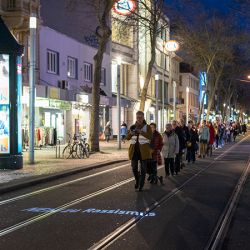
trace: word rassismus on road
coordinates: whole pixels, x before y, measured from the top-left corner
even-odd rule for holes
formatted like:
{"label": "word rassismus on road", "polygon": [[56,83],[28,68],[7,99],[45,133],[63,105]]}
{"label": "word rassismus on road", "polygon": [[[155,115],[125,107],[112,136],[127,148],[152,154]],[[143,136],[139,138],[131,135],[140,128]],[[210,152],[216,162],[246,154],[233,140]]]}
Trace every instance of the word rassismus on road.
{"label": "word rassismus on road", "polygon": [[83,209],[71,209],[59,210],[55,208],[46,208],[35,207],[31,208],[28,208],[21,211],[24,211],[36,213],[44,213],[57,212],[57,211],[60,213],[79,213],[98,214],[111,214],[122,215],[139,216],[152,217],[157,215],[153,212],[148,213],[136,211],[125,210],[117,209],[113,210],[109,210],[105,209],[105,210],[93,208]]}

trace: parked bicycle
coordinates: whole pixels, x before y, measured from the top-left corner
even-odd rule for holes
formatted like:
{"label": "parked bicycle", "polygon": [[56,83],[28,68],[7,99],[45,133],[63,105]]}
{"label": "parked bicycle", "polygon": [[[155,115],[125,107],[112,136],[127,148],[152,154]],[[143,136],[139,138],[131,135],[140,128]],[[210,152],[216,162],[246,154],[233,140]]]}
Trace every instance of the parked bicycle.
{"label": "parked bicycle", "polygon": [[85,138],[86,134],[84,133],[80,133],[78,137],[79,137],[78,143],[76,149],[76,154],[78,158],[82,159],[86,157],[87,158],[89,158],[89,145],[86,141],[86,136]]}
{"label": "parked bicycle", "polygon": [[77,147],[78,143],[76,135],[74,135],[73,139],[73,143],[71,142],[72,140],[72,138],[70,134],[68,132],[67,134],[69,138],[68,143],[63,150],[62,154],[63,158],[67,159],[71,158],[69,157],[76,158],[77,156]]}

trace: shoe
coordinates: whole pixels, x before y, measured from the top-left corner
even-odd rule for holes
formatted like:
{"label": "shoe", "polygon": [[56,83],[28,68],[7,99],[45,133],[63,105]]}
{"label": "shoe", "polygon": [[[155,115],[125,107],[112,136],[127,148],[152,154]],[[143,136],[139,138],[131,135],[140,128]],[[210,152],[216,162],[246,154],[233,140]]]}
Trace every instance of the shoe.
{"label": "shoe", "polygon": [[143,186],[140,186],[139,188],[139,192],[141,192],[143,190]]}
{"label": "shoe", "polygon": [[160,175],[159,180],[162,186],[163,184],[163,176],[161,176]]}
{"label": "shoe", "polygon": [[136,188],[134,189],[137,189],[139,188],[139,182],[137,180],[134,187]]}
{"label": "shoe", "polygon": [[151,175],[148,175],[150,176],[146,179],[149,181],[151,180]]}

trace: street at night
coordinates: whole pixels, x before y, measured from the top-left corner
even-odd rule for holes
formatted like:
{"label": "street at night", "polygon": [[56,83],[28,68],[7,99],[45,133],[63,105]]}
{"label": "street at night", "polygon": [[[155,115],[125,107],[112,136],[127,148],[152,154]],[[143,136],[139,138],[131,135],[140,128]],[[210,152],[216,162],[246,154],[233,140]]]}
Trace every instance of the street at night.
{"label": "street at night", "polygon": [[[209,242],[213,244],[218,232],[216,226],[221,227],[222,219],[238,183],[242,175],[249,172],[249,155],[250,137],[245,137],[240,142],[225,146],[224,150],[217,150],[212,158],[197,161],[197,163],[186,166],[179,175],[164,179],[164,185],[147,183],[143,192],[134,191],[134,181],[131,177],[131,169],[128,163],[114,165],[60,179],[2,195],[0,203],[1,207],[1,220],[0,243],[1,249],[101,249],[105,247],[109,249],[206,249],[210,249]],[[244,236],[234,222],[238,215],[236,210],[229,228],[233,233],[224,235],[226,240],[226,249],[236,249],[237,244],[244,244],[240,241]],[[248,227],[249,215],[245,215],[246,219],[242,221],[241,227]],[[242,191],[250,186],[248,177]],[[163,175],[163,170],[161,166],[159,172]],[[241,245],[245,250],[247,245]],[[245,201],[239,199],[240,204]]]}
{"label": "street at night", "polygon": [[0,0],[0,250],[134,250],[250,250],[250,174],[250,0],[244,0],[19,0]]}

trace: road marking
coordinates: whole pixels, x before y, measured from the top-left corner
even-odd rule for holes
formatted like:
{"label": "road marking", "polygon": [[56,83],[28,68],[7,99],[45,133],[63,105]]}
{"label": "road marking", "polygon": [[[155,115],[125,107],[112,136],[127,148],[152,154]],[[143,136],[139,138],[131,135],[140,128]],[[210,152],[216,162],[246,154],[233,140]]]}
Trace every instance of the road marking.
{"label": "road marking", "polygon": [[[10,233],[18,230],[24,227],[47,218],[66,209],[70,207],[97,196],[110,191],[121,186],[125,185],[130,182],[134,180],[134,177],[130,178],[110,186],[90,194],[74,200],[61,206],[56,208],[54,211],[46,212],[40,215],[33,217],[14,225],[4,229],[0,231],[0,237],[4,236]],[[166,195],[145,210],[145,216],[137,217],[127,222],[103,239],[96,244],[90,249],[102,249],[98,246],[103,244],[103,240],[107,240],[104,246],[107,246],[107,242],[111,244],[111,240],[112,240],[112,243],[135,226],[136,223],[142,219],[157,207],[161,205],[162,203],[167,201],[182,190],[184,186],[188,184],[192,180],[198,176],[199,174],[203,172],[216,162],[214,159],[205,169],[201,170],[189,179],[183,184],[178,188],[173,189],[168,195]],[[109,172],[115,169],[110,170],[106,170],[92,175],[81,178],[79,179],[90,178],[92,176],[100,174],[104,172]],[[225,151],[222,155],[223,155],[233,149],[236,145],[240,144],[243,140],[236,144]],[[46,189],[49,189],[58,186],[67,184],[63,183]],[[120,168],[130,165],[128,164],[115,168]],[[66,183],[71,183],[80,179],[72,181]],[[159,169],[163,168],[165,166],[161,166]],[[111,236],[113,239],[110,240]]]}
{"label": "road marking", "polygon": [[102,194],[124,185],[134,180],[133,176],[132,178],[130,178],[110,186],[87,195],[80,198],[74,200],[59,207],[55,208],[55,210],[43,213],[43,214],[36,216],[26,220],[14,225],[4,229],[0,231],[0,237],[1,237],[17,230],[29,225],[53,215],[62,211],[68,208],[78,204],[82,202]]}
{"label": "road marking", "polygon": [[[136,217],[131,219],[116,229],[111,233],[89,248],[89,250],[96,250],[105,249],[116,241],[136,226],[140,220],[141,221],[144,217],[145,216],[143,216],[138,216]],[[246,137],[229,148],[217,157],[205,168],[201,170],[185,182],[179,187],[174,189],[168,194],[164,196],[159,200],[154,202],[151,206],[146,208],[144,213],[146,214],[150,212],[151,212],[164,203],[165,203],[180,192],[181,192],[184,187],[190,182],[197,177],[203,172],[204,172],[219,160],[219,159],[232,150],[247,139],[249,136]]]}
{"label": "road marking", "polygon": [[18,196],[11,198],[6,200],[0,201],[0,206],[16,201],[29,197],[40,194],[46,192],[66,186],[71,184],[77,182],[91,178],[104,174],[126,167],[130,166],[130,164],[126,164],[121,166],[120,166],[106,170],[93,174],[83,177],[70,181],[59,184],[46,188],[42,189],[32,192]]}

